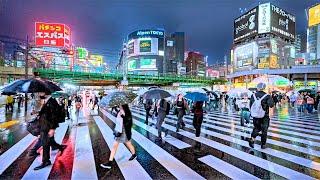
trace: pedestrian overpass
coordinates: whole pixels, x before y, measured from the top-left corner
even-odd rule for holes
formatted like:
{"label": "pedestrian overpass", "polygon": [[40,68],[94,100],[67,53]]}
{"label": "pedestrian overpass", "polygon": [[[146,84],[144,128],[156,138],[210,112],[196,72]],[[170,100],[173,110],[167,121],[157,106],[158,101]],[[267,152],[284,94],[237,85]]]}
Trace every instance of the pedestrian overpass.
{"label": "pedestrian overpass", "polygon": [[[46,69],[41,69],[37,68],[32,70],[36,73],[42,78],[45,78],[53,80],[57,82],[67,83],[71,83],[76,85],[87,86],[96,86],[115,85],[120,83],[123,79],[123,74],[117,73],[101,73],[83,72],[79,72],[62,70]],[[186,84],[195,85],[193,86],[202,85],[208,85],[223,84],[227,81],[223,79],[211,78],[199,77],[189,76],[167,75],[159,75],[155,76],[149,75],[138,75],[128,74],[127,77],[129,87],[131,85],[166,85],[164,86],[172,85],[175,83]]]}

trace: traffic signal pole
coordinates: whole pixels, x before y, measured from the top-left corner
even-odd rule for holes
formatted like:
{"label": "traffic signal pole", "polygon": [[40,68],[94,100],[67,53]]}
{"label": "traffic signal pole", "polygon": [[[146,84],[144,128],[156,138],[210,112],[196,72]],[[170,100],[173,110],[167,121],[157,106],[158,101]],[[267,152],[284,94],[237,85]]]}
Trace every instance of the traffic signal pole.
{"label": "traffic signal pole", "polygon": [[[25,57],[25,79],[28,79],[28,61],[29,45],[29,39],[27,34],[26,41],[28,42],[26,42]],[[28,95],[29,94],[25,93],[25,114],[27,114],[28,107],[27,107],[28,105],[28,101],[27,103],[28,99]]]}

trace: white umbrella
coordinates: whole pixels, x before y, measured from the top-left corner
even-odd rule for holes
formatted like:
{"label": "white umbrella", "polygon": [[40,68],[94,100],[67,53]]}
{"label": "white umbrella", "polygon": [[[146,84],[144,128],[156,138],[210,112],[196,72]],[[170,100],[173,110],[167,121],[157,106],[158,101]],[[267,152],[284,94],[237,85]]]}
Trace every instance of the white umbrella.
{"label": "white umbrella", "polygon": [[253,93],[249,90],[245,88],[234,88],[227,92],[227,95],[230,97],[241,97],[243,94],[247,94],[249,98],[252,94]]}
{"label": "white umbrella", "polygon": [[290,80],[281,76],[277,75],[264,75],[259,77],[258,77],[254,79],[253,79],[252,83],[258,84],[260,83],[264,83],[270,86],[284,87],[289,86],[290,86]]}

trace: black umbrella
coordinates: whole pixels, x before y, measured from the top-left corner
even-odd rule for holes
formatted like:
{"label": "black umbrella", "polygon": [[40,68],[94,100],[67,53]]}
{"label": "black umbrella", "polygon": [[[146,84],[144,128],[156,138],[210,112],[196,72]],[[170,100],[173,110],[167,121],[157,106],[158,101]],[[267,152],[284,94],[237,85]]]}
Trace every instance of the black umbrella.
{"label": "black umbrella", "polygon": [[16,95],[18,93],[14,92],[10,92],[9,91],[5,92],[2,92],[1,95],[9,95],[7,96],[12,95]]}
{"label": "black umbrella", "polygon": [[13,92],[30,93],[45,92],[46,94],[50,94],[56,91],[62,91],[62,89],[60,87],[49,81],[41,80],[42,79],[31,78],[33,79],[17,80],[15,81],[4,88],[3,91],[4,93]]}
{"label": "black umbrella", "polygon": [[160,89],[152,89],[150,90],[149,90],[143,94],[143,98],[146,99],[161,99],[173,96],[168,92],[164,90]]}

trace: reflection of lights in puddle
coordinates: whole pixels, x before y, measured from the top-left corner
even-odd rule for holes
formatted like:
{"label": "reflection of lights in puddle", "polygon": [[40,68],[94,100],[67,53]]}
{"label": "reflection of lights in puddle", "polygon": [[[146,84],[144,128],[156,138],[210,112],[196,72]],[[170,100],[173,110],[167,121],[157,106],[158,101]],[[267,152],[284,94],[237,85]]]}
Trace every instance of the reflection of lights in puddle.
{"label": "reflection of lights in puddle", "polygon": [[8,121],[0,124],[0,129],[3,128],[7,128],[14,125],[19,123],[19,121],[15,120],[10,120],[12,121]]}

